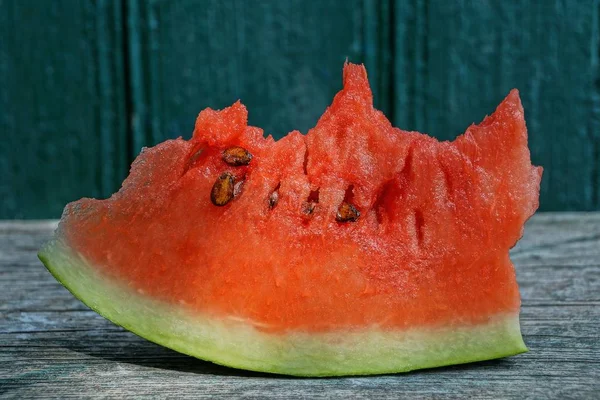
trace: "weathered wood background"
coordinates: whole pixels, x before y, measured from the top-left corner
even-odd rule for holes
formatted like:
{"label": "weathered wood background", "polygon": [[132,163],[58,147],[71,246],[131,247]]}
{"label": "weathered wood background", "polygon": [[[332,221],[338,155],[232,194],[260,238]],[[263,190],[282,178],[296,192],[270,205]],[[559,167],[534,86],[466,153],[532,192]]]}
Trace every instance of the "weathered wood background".
{"label": "weathered wood background", "polygon": [[306,399],[329,398],[358,399],[402,398],[417,399],[445,398],[512,399],[598,399],[600,395],[600,213],[537,214],[527,225],[524,238],[512,252],[522,296],[521,324],[524,338],[530,352],[506,359],[385,376],[324,379],[299,379],[234,370],[188,357],[146,341],[110,323],[80,303],[48,273],[36,256],[37,249],[50,236],[56,222],[0,222],[0,397],[19,399],[36,398],[176,398],[255,398]]}
{"label": "weathered wood background", "polygon": [[66,202],[85,196],[104,197],[116,190],[127,172],[128,164],[144,145],[152,145],[168,137],[189,136],[198,111],[206,107],[221,108],[240,98],[250,109],[250,122],[279,137],[294,128],[307,132],[341,86],[341,70],[344,59],[366,63],[376,96],[376,105],[384,110],[396,125],[449,140],[491,112],[512,87],[520,88],[527,115],[533,160],[546,168],[542,185],[541,210],[600,210],[600,0],[453,0],[328,0],[307,2],[303,0],[113,0],[79,1],[0,0],[0,218],[57,218]]}

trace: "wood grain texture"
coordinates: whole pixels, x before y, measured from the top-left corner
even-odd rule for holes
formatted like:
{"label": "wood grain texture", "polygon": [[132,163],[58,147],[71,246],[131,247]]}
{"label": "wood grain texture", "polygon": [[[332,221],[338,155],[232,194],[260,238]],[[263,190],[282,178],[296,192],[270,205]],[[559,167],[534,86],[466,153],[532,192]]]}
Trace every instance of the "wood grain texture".
{"label": "wood grain texture", "polygon": [[56,222],[0,222],[0,395],[5,398],[118,398],[147,396],[154,398],[360,398],[433,398],[540,399],[544,398],[577,399],[597,399],[600,389],[600,213],[538,214],[527,224],[525,236],[512,252],[523,297],[522,330],[531,352],[506,359],[385,376],[324,379],[299,379],[234,370],[191,358],[150,343],[118,327],[86,308],[53,279],[36,257],[36,250],[51,234]]}
{"label": "wood grain texture", "polygon": [[65,204],[80,197],[102,197],[110,195],[124,178],[126,170],[127,143],[124,100],[121,1],[95,1],[62,0],[49,2],[31,1],[1,0],[0,8],[0,218],[24,218],[59,217]]}
{"label": "wood grain texture", "polygon": [[249,108],[249,123],[264,128],[266,133],[278,138],[295,129],[305,132],[315,125],[318,118],[330,103],[335,93],[341,88],[343,63],[347,59],[372,65],[377,101],[383,103],[389,96],[388,75],[378,73],[382,64],[389,63],[389,55],[378,44],[380,40],[380,19],[387,18],[383,3],[359,0],[344,1],[330,0],[307,3],[301,0],[248,2],[237,0],[211,1],[178,0],[172,1],[132,1],[128,2],[129,46],[132,61],[131,76],[133,99],[133,150],[136,155],[141,146],[154,144],[167,138],[189,137],[193,129],[195,116],[205,107],[224,108],[239,99]]}
{"label": "wood grain texture", "polygon": [[394,61],[394,121],[397,126],[428,133],[441,139],[451,139],[463,132],[473,122],[477,123],[493,110],[512,88],[518,88],[522,97],[530,136],[530,146],[534,163],[545,167],[541,193],[541,210],[599,210],[600,126],[600,99],[599,30],[600,2],[596,0],[571,1],[559,0],[491,1],[395,0]]}

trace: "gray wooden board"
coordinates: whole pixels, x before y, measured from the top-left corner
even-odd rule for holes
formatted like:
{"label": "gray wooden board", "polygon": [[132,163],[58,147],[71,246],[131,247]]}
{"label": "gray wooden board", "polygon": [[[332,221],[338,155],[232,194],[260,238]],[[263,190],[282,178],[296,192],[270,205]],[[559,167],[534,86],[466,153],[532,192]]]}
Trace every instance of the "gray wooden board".
{"label": "gray wooden board", "polygon": [[428,398],[447,397],[540,399],[545,398],[600,398],[600,213],[537,214],[527,225],[524,238],[512,252],[523,297],[522,330],[531,352],[505,359],[386,376],[325,379],[302,379],[241,371],[218,366],[182,355],[144,340],[114,325],[88,309],[52,278],[35,256],[37,249],[51,234],[56,222],[0,222],[0,396],[7,398],[117,398],[146,396],[157,398],[245,397],[250,398],[321,398],[338,397],[361,398]]}

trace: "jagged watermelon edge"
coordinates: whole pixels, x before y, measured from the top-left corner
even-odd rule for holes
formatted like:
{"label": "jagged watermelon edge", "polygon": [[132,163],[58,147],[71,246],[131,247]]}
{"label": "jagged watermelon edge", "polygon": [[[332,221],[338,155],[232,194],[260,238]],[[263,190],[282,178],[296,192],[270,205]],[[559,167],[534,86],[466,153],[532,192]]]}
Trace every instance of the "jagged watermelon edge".
{"label": "jagged watermelon edge", "polygon": [[80,255],[56,237],[41,249],[38,256],[52,275],[76,297],[93,310],[114,323],[146,339],[185,354],[221,365],[256,371],[299,376],[331,376],[385,374],[493,359],[514,355],[528,351],[521,336],[518,313],[494,315],[485,324],[445,327],[422,327],[399,331],[380,329],[376,326],[324,333],[295,332],[281,333],[267,333],[256,328],[251,322],[238,319],[224,319],[192,311],[184,305],[174,305],[144,295],[111,278],[103,276]]}

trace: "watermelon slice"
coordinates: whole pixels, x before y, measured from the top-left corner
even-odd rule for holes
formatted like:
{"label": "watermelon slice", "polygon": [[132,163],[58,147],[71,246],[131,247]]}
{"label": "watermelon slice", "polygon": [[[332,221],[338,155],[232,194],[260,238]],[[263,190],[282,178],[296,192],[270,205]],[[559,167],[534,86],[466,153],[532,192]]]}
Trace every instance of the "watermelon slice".
{"label": "watermelon slice", "polygon": [[183,353],[220,364],[252,370],[304,376],[321,376],[389,373],[503,357],[526,351],[519,328],[520,295],[508,251],[522,235],[524,223],[537,210],[541,168],[531,166],[523,111],[517,90],[512,91],[493,114],[452,142],[442,142],[423,134],[396,129],[374,105],[364,66],[349,64],[344,67],[343,87],[316,126],[304,136],[295,130],[277,142],[258,128],[247,125],[247,111],[240,102],[220,111],[206,109],[198,115],[192,139],[169,140],[149,149],[142,149],[120,191],[107,200],[83,199],[67,205],[55,236],[38,254],[52,274],[85,304],[115,323],[147,339]]}

